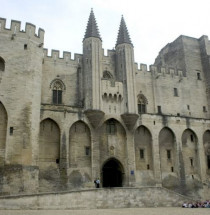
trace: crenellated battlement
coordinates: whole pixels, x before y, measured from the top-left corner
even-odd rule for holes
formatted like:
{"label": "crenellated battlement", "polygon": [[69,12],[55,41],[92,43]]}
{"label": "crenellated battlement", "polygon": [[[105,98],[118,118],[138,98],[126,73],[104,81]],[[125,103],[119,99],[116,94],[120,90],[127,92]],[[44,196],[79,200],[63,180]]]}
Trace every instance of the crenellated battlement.
{"label": "crenellated battlement", "polygon": [[149,71],[146,64],[140,64],[140,69],[138,69],[138,64],[136,63],[135,65],[138,72],[150,72],[155,75],[157,76],[158,74],[158,76],[163,75],[161,76],[171,75],[172,77],[175,76],[180,77],[184,77],[183,72],[183,70],[175,68],[169,66],[165,67],[161,67],[154,65],[150,65],[149,67]]}
{"label": "crenellated battlement", "polygon": [[44,49],[44,59],[45,59],[56,62],[63,63],[73,63],[80,64],[82,63],[83,55],[81,54],[74,53],[76,54],[74,54],[74,58],[72,60],[71,56],[72,58],[71,52],[64,51],[61,57],[60,52],[59,50],[51,50],[51,52],[52,53],[48,54],[48,49]]}
{"label": "crenellated battlement", "polygon": [[183,77],[183,71],[180,69],[174,68],[169,66],[165,67],[159,67],[155,65],[150,65],[150,72],[151,72],[155,75],[162,74],[163,76],[167,75],[171,75],[172,77],[174,76]]}
{"label": "crenellated battlement", "polygon": [[26,23],[25,26],[25,30],[21,30],[21,21],[11,20],[10,28],[6,28],[6,19],[2,18],[0,18],[0,33],[8,34],[10,35],[12,40],[16,38],[14,37],[25,37],[25,38],[34,40],[38,42],[43,45],[44,38],[44,34],[45,32],[43,29],[39,28],[38,30],[38,34],[36,34],[36,26],[30,23]]}

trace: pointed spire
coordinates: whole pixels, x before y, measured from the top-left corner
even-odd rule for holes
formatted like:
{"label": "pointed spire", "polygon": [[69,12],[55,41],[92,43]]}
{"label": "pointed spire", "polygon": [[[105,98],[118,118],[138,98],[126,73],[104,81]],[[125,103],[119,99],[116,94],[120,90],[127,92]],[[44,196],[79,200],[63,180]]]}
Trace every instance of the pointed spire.
{"label": "pointed spire", "polygon": [[124,20],[124,17],[122,16],[119,30],[118,35],[116,46],[123,43],[127,43],[133,45],[130,38],[127,27],[126,28],[126,24]]}
{"label": "pointed spire", "polygon": [[96,21],[95,16],[93,12],[93,10],[91,7],[91,11],[88,22],[85,35],[84,38],[85,39],[91,37],[95,37],[100,39],[101,40],[100,34],[98,28]]}

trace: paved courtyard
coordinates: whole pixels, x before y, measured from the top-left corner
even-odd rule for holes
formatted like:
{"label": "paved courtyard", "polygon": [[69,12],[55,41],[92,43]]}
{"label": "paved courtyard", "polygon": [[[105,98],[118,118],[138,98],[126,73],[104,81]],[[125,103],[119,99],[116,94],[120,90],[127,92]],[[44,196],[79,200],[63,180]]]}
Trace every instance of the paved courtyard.
{"label": "paved courtyard", "polygon": [[184,215],[209,215],[210,213],[210,208],[204,209],[191,209],[185,208],[187,209],[179,208],[125,208],[121,209],[101,209],[81,210],[0,210],[0,215]]}

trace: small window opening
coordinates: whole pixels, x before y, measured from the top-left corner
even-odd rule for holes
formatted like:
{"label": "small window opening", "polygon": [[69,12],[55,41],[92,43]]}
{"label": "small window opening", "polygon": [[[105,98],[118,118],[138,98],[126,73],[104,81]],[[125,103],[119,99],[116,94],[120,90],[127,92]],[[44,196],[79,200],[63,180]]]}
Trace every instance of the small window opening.
{"label": "small window opening", "polygon": [[162,113],[161,106],[157,106],[158,110],[158,114],[161,114]]}
{"label": "small window opening", "polygon": [[85,155],[88,156],[90,155],[90,147],[85,147]]}
{"label": "small window opening", "polygon": [[180,113],[177,113],[177,116],[180,116]]}
{"label": "small window opening", "polygon": [[190,158],[190,163],[192,168],[194,165],[193,158]]}
{"label": "small window opening", "polygon": [[194,175],[192,175],[192,179],[194,179]]}
{"label": "small window opening", "polygon": [[210,168],[210,155],[207,155],[207,164],[209,170]]}
{"label": "small window opening", "polygon": [[174,168],[172,166],[171,168],[171,172],[174,172]]}
{"label": "small window opening", "polygon": [[148,163],[147,165],[147,169],[149,170],[150,169],[150,165]]}
{"label": "small window opening", "polygon": [[138,105],[138,113],[146,113],[146,105],[141,103],[139,104]]}
{"label": "small window opening", "polygon": [[13,127],[10,127],[10,135],[13,135],[14,129]]}
{"label": "small window opening", "polygon": [[201,80],[201,76],[200,73],[197,73],[197,79],[200,80]]}
{"label": "small window opening", "polygon": [[155,125],[155,121],[153,121],[154,126]]}
{"label": "small window opening", "polygon": [[191,138],[191,142],[194,142],[194,137],[191,133],[190,138]]}
{"label": "small window opening", "polygon": [[58,157],[56,160],[56,164],[59,164],[60,160]]}
{"label": "small window opening", "polygon": [[24,44],[24,50],[27,50],[27,44]]}
{"label": "small window opening", "polygon": [[167,159],[170,160],[171,158],[171,150],[167,150]]}
{"label": "small window opening", "polygon": [[4,60],[0,57],[0,71],[4,71],[5,69],[5,64]]}
{"label": "small window opening", "polygon": [[88,58],[86,58],[86,63],[88,63]]}
{"label": "small window opening", "polygon": [[114,120],[109,120],[107,123],[107,133],[113,135],[116,133],[116,125]]}
{"label": "small window opening", "polygon": [[144,149],[140,149],[140,159],[144,159]]}
{"label": "small window opening", "polygon": [[178,92],[177,88],[174,88],[174,96],[178,96]]}
{"label": "small window opening", "polygon": [[187,109],[190,110],[190,105],[187,105]]}
{"label": "small window opening", "polygon": [[207,106],[203,106],[203,112],[207,112],[206,107]]}

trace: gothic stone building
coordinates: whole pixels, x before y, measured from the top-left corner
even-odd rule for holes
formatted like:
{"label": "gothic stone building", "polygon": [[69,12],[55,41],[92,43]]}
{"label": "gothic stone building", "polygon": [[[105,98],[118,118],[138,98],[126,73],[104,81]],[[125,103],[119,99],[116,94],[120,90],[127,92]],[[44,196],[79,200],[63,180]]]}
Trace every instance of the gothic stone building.
{"label": "gothic stone building", "polygon": [[91,11],[83,43],[83,54],[75,54],[73,60],[70,52],[63,52],[63,58],[59,57],[59,51],[53,50],[49,57],[47,49],[43,49],[44,31],[40,28],[36,36],[34,25],[27,23],[24,31],[20,30],[21,22],[12,20],[10,29],[5,28],[6,19],[0,18],[0,189],[1,195],[27,193],[50,192],[86,188],[92,188],[94,179],[100,177],[102,187],[136,187],[157,186],[166,188],[186,195],[210,198],[210,42],[206,35],[198,39],[185,36],[180,36],[173,42],[166,45],[160,52],[153,65],[148,70],[146,64],[140,64],[140,70],[134,60],[134,50],[123,16],[121,20],[115,49],[109,50],[106,57],[102,46],[102,40],[98,29],[93,11]]}

